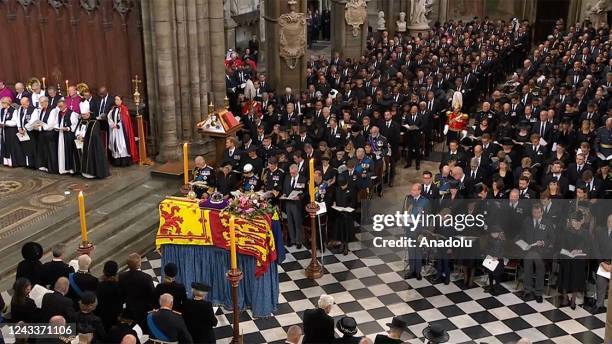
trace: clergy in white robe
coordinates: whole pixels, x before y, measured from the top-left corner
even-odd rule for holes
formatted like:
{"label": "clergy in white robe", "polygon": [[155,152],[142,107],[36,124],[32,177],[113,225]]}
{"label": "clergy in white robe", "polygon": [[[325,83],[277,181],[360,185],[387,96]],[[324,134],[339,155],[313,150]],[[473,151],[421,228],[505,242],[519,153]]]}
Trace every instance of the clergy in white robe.
{"label": "clergy in white robe", "polygon": [[40,170],[52,173],[58,173],[57,153],[57,142],[54,130],[57,124],[57,112],[49,107],[49,99],[45,96],[39,98],[40,107],[35,111],[30,122],[32,123],[26,126],[32,126],[32,132],[38,132],[38,139],[36,147],[35,167]]}
{"label": "clergy in white robe", "polygon": [[57,107],[53,110],[57,119],[55,128],[57,147],[58,170],[60,174],[75,174],[75,151],[74,134],[78,121],[78,113],[72,111],[67,108],[64,98],[61,98],[58,102]]}
{"label": "clergy in white robe", "polygon": [[108,147],[111,152],[113,165],[118,166],[127,166],[131,164],[131,159],[126,142],[126,137],[124,133],[124,124],[121,117],[121,108],[118,106],[114,106],[110,111],[107,117],[109,129],[109,142]]}
{"label": "clergy in white robe", "polygon": [[2,162],[5,166],[14,167],[23,165],[23,159],[24,157],[17,137],[18,129],[18,123],[15,109],[11,107],[12,99],[8,97],[3,97],[0,101],[0,124],[2,124],[2,143],[0,153],[2,158]]}
{"label": "clergy in white robe", "polygon": [[20,107],[16,108],[18,125],[17,125],[20,136],[19,145],[24,156],[24,163],[17,166],[24,166],[34,168],[35,160],[35,150],[38,133],[32,132],[31,121],[35,109],[30,104],[30,99],[26,97],[22,97],[20,100]]}

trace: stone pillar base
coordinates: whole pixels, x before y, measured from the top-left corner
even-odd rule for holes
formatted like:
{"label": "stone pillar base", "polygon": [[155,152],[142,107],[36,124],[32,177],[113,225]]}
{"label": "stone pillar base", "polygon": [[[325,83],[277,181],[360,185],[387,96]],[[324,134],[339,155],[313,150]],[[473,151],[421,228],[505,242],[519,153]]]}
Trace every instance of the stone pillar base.
{"label": "stone pillar base", "polygon": [[427,25],[416,25],[412,26],[408,26],[407,28],[410,35],[415,37],[420,33],[423,39],[424,38],[428,38],[429,34],[430,27]]}

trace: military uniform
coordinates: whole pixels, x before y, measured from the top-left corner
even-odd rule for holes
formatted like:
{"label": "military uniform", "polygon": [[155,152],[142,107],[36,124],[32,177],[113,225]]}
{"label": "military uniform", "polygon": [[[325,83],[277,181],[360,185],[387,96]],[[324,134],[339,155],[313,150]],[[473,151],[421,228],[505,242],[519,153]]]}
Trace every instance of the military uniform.
{"label": "military uniform", "polygon": [[[193,177],[194,175],[193,181],[201,182],[205,182],[208,186],[212,188],[216,187],[216,178],[214,170],[212,167],[207,165],[201,168],[196,167],[193,172]],[[197,198],[201,198],[204,193],[206,193],[207,189],[199,186],[194,186],[194,191],[196,192]]]}
{"label": "military uniform", "polygon": [[243,175],[242,180],[241,187],[243,192],[254,191],[258,191],[260,187],[260,181],[259,177],[254,174],[253,174],[249,176],[247,175]]}
{"label": "military uniform", "polygon": [[282,194],[282,183],[284,176],[285,172],[281,169],[277,167],[273,172],[268,168],[266,168],[263,173],[263,181],[264,181],[263,185],[264,191],[277,191]]}
{"label": "military uniform", "polygon": [[357,162],[355,169],[355,173],[361,177],[362,181],[362,189],[367,188],[371,186],[371,178],[374,174],[373,165],[373,161],[369,157],[365,157]]}
{"label": "military uniform", "polygon": [[447,113],[447,122],[449,129],[447,136],[448,142],[452,140],[459,140],[460,133],[467,128],[468,120],[469,119],[467,114],[461,112],[449,111]]}
{"label": "military uniform", "polygon": [[181,313],[163,308],[149,312],[147,316],[147,323],[152,340],[153,339],[170,342],[188,343],[186,344],[194,343],[191,335],[187,329],[186,325],[182,317]]}
{"label": "military uniform", "polygon": [[375,156],[376,163],[380,162],[385,156],[391,156],[390,152],[388,140],[383,136],[379,134],[376,138],[370,136],[368,142],[372,147],[372,151]]}

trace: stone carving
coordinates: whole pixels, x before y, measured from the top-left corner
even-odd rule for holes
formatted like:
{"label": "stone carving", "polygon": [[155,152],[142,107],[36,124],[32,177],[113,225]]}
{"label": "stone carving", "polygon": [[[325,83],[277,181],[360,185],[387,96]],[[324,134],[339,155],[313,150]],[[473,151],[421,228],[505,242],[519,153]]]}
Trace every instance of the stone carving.
{"label": "stone carving", "polygon": [[34,0],[17,0],[17,1],[24,9],[28,9],[26,8],[30,6],[30,5],[34,3]]}
{"label": "stone carving", "polygon": [[132,6],[133,5],[132,0],[113,0],[113,8],[123,17],[129,12]]}
{"label": "stone carving", "polygon": [[50,6],[57,11],[58,10],[67,5],[67,0],[48,0],[48,2],[49,6]]}
{"label": "stone carving", "polygon": [[384,19],[385,14],[383,11],[379,11],[378,13],[377,26],[377,30],[386,30],[386,22],[385,17]]}
{"label": "stone carving", "polygon": [[296,13],[295,10],[296,0],[290,0],[288,1],[290,12],[281,15],[278,20],[279,30],[280,56],[284,58],[287,64],[290,69],[295,69],[299,58],[305,54],[307,21],[305,13]]}
{"label": "stone carving", "polygon": [[96,9],[99,5],[99,0],[80,0],[80,4],[82,8],[89,12],[90,12]]}
{"label": "stone carving", "polygon": [[588,4],[586,10],[586,18],[590,19],[594,27],[598,28],[602,23],[607,23],[607,13],[610,9],[611,5],[609,0],[598,0],[594,3]]}
{"label": "stone carving", "polygon": [[365,0],[351,0],[347,2],[345,8],[345,18],[347,25],[352,26],[352,33],[354,37],[359,36],[360,26],[364,24],[367,17],[367,4]]}
{"label": "stone carving", "polygon": [[397,32],[406,32],[406,19],[405,21],[406,13],[404,12],[400,12],[399,15],[399,19],[400,20],[396,21]]}
{"label": "stone carving", "polygon": [[410,22],[411,26],[416,27],[422,27],[430,25],[427,16],[431,10],[431,7],[433,0],[411,0],[411,9]]}

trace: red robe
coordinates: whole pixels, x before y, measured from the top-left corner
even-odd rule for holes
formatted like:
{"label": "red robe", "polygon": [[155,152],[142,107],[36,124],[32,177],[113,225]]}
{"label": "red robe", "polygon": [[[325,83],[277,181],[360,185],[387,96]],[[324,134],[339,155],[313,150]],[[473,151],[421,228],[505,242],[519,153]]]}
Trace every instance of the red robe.
{"label": "red robe", "polygon": [[134,133],[134,129],[132,125],[131,117],[129,114],[127,107],[123,104],[121,104],[120,109],[121,121],[123,125],[122,127],[126,138],[126,144],[129,153],[132,158],[133,163],[139,163],[139,152],[138,147],[136,144]]}

